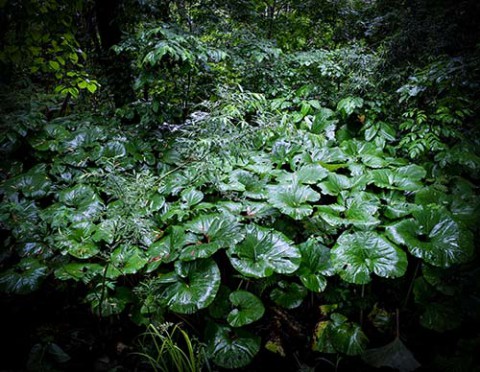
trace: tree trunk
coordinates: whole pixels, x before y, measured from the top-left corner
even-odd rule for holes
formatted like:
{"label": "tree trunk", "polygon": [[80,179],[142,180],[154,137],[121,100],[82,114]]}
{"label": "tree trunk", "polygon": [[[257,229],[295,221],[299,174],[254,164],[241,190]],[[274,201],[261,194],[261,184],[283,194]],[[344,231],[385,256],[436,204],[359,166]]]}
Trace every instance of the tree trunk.
{"label": "tree trunk", "polygon": [[96,23],[102,49],[101,52],[100,62],[105,68],[107,80],[114,98],[115,106],[119,107],[131,102],[136,98],[133,89],[133,80],[128,59],[126,57],[117,55],[111,48],[116,44],[120,43],[122,35],[119,19],[119,6],[120,2],[117,0],[95,0]]}

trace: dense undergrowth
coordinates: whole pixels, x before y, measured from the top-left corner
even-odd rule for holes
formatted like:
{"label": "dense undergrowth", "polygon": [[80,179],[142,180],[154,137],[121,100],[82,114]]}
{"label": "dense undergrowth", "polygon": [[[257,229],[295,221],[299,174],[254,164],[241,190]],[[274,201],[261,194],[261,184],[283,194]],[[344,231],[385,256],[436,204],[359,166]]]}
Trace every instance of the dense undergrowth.
{"label": "dense undergrowth", "polygon": [[[280,364],[292,370],[369,370],[377,366],[406,371],[417,369],[474,371],[478,364],[480,287],[476,238],[480,221],[478,131],[479,46],[453,56],[445,52],[416,58],[412,65],[392,60],[390,48],[409,32],[400,32],[375,44],[349,36],[340,44],[323,28],[308,46],[298,12],[283,27],[273,23],[264,30],[240,26],[243,20],[227,20],[221,33],[206,19],[204,28],[196,31],[177,22],[142,22],[114,48],[118,57],[129,61],[136,100],[119,106],[114,95],[108,96],[109,78],[87,66],[84,73],[57,75],[61,61],[40,72],[33,70],[25,80],[7,83],[2,97],[1,184],[0,225],[4,234],[0,259],[0,288],[5,294],[2,302],[18,323],[26,305],[39,312],[23,326],[8,325],[9,337],[18,338],[9,350],[25,361],[9,360],[7,367],[34,370],[216,370],[236,368],[252,371]],[[54,92],[43,89],[40,77],[57,84]],[[289,40],[282,27],[296,29],[297,36]],[[202,19],[201,7],[190,12]]]}

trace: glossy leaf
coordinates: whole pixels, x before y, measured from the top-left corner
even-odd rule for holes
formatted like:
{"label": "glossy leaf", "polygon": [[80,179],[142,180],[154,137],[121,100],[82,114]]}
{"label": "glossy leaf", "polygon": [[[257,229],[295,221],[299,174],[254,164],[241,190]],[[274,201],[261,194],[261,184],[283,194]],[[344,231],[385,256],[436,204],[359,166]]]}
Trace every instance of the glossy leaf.
{"label": "glossy leaf", "polygon": [[23,174],[6,181],[2,186],[8,195],[9,193],[21,191],[24,196],[31,198],[40,198],[46,196],[50,190],[52,183],[47,174],[46,166],[42,164],[43,165],[38,165],[32,168],[27,172]]}
{"label": "glossy leaf", "polygon": [[426,176],[426,172],[423,167],[416,165],[410,165],[406,166],[393,169],[384,169],[374,170],[370,173],[371,181],[369,181],[378,187],[390,189],[395,189],[407,191],[415,191],[421,188],[422,186],[421,180]]}
{"label": "glossy leaf", "polygon": [[160,294],[165,304],[172,311],[184,314],[190,314],[200,309],[205,308],[211,304],[215,297],[220,285],[220,272],[216,263],[211,259],[203,259],[190,262],[175,261],[175,271],[170,275],[167,283]]}
{"label": "glossy leaf", "polygon": [[44,278],[47,276],[48,268],[34,258],[24,258],[15,266],[1,273],[0,274],[0,290],[7,293],[20,294],[27,294],[37,290],[40,286]]}
{"label": "glossy leaf", "polygon": [[348,321],[346,317],[337,313],[332,313],[329,321],[323,321],[318,323],[315,330],[314,337],[313,350],[326,353],[332,353],[339,352],[348,355],[358,355],[363,353],[369,341],[361,329],[357,324]]}
{"label": "glossy leaf", "polygon": [[204,195],[201,191],[194,189],[196,188],[192,188],[190,189],[184,190],[181,194],[181,198],[184,203],[189,207],[192,207],[202,201],[204,197]]}
{"label": "glossy leaf", "polygon": [[185,246],[180,253],[180,260],[189,261],[199,258],[206,258],[211,256],[217,251],[222,248],[226,248],[237,243],[242,239],[243,235],[237,222],[231,218],[225,215],[219,215],[214,214],[210,215],[202,215],[185,225],[185,229],[196,235],[196,241]]}
{"label": "glossy leaf", "polygon": [[387,227],[387,234],[391,240],[399,244],[407,246],[411,254],[424,260],[428,263],[440,267],[448,267],[454,264],[468,261],[471,257],[473,252],[473,238],[471,233],[461,228],[458,224],[445,209],[425,207],[421,209],[413,212],[413,218],[403,220]]}
{"label": "glossy leaf", "polygon": [[307,289],[303,286],[294,282],[280,281],[277,287],[271,290],[270,297],[277,305],[289,309],[293,309],[299,307],[302,303],[307,294]]}
{"label": "glossy leaf", "polygon": [[55,271],[55,277],[60,280],[68,280],[81,281],[84,283],[89,283],[94,277],[103,273],[104,269],[102,265],[94,263],[77,263],[74,262],[63,265]]}
{"label": "glossy leaf", "polygon": [[205,332],[207,343],[207,352],[215,364],[223,368],[232,369],[244,367],[251,363],[256,354],[260,351],[261,341],[259,336],[254,335],[249,332],[242,329],[233,329],[227,326],[214,323],[209,323]]}
{"label": "glossy leaf", "polygon": [[133,246],[129,246],[125,245],[117,248],[113,251],[110,257],[110,263],[107,269],[106,273],[106,277],[113,279],[124,275],[131,274],[135,274],[146,265],[147,261],[144,252],[137,247]]}
{"label": "glossy leaf", "polygon": [[292,245],[284,235],[273,230],[268,229],[255,225],[249,225],[246,229],[246,235],[244,240],[238,244],[230,247],[227,253],[234,268],[245,276],[257,278],[267,277],[273,274],[274,272],[284,274],[292,273],[299,267],[301,260],[299,249]]}
{"label": "glossy leaf", "polygon": [[352,233],[344,232],[338,239],[336,244],[332,249],[332,264],[335,269],[345,281],[356,284],[365,284],[371,281],[371,274],[374,273],[379,276],[387,278],[403,277],[407,267],[407,258],[405,252],[391,243],[384,237],[374,232],[360,232]]}
{"label": "glossy leaf", "polygon": [[269,201],[273,206],[277,208],[283,213],[288,215],[293,218],[298,220],[308,216],[312,213],[312,208],[307,202],[315,202],[320,199],[320,195],[312,189],[310,187],[296,184],[292,185],[288,184],[286,185],[270,186],[268,189]]}
{"label": "glossy leaf", "polygon": [[242,290],[238,290],[229,294],[229,301],[235,308],[228,314],[227,319],[228,323],[233,327],[240,327],[254,322],[262,318],[265,311],[262,301],[255,295],[247,291]]}
{"label": "glossy leaf", "polygon": [[161,264],[175,261],[178,257],[181,250],[186,244],[193,244],[196,242],[196,238],[191,234],[187,234],[182,227],[176,226],[172,226],[167,231],[165,236],[161,239],[153,243],[147,250],[147,254],[150,258],[147,271],[150,272],[156,270]]}
{"label": "glossy leaf", "polygon": [[327,281],[325,276],[330,276],[335,273],[330,261],[330,249],[314,239],[309,239],[308,241],[300,245],[299,246],[302,258],[301,265],[296,273],[306,288],[314,292],[321,292],[326,289]]}
{"label": "glossy leaf", "polygon": [[341,191],[346,190],[352,187],[352,180],[348,177],[344,175],[334,173],[328,174],[327,180],[320,183],[319,185],[323,193],[328,195],[337,196]]}
{"label": "glossy leaf", "polygon": [[284,172],[280,173],[277,177],[277,181],[281,184],[289,183],[296,184],[294,183],[305,184],[315,184],[327,177],[329,173],[326,169],[319,165],[315,164],[308,164],[302,166],[293,172]]}

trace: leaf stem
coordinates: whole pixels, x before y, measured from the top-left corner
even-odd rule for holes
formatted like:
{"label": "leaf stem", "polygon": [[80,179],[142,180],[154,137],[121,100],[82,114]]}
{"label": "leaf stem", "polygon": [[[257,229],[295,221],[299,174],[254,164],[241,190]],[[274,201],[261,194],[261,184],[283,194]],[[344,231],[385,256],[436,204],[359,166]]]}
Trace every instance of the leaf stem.
{"label": "leaf stem", "polygon": [[413,289],[414,282],[416,278],[417,277],[421,262],[422,261],[418,260],[416,265],[414,273],[410,282],[410,284],[403,303],[402,309],[405,309],[408,303],[409,298],[411,293]]}

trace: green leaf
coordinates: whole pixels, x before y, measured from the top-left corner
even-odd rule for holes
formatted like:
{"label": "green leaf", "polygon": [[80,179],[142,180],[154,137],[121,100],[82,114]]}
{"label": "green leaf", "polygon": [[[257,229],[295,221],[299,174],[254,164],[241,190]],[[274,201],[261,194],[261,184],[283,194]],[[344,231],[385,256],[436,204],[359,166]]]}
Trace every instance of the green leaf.
{"label": "green leaf", "polygon": [[283,281],[279,281],[277,287],[272,290],[270,294],[270,298],[278,305],[288,309],[293,309],[299,307],[308,293],[307,289],[303,286],[299,284],[291,282]]}
{"label": "green leaf", "polygon": [[220,285],[219,289],[214,300],[208,308],[209,315],[217,319],[226,319],[231,310],[231,304],[229,298],[231,291],[228,287],[224,285]]}
{"label": "green leaf", "polygon": [[125,245],[117,248],[113,251],[110,257],[110,263],[107,269],[106,277],[113,279],[124,275],[135,274],[146,265],[147,259],[142,251],[138,247]]}
{"label": "green leaf", "polygon": [[409,165],[407,166],[401,167],[394,169],[379,169],[371,171],[370,176],[370,182],[379,187],[390,189],[396,189],[406,191],[416,191],[423,187],[421,181],[426,175],[425,169],[417,165]]}
{"label": "green leaf", "polygon": [[337,107],[337,111],[341,112],[344,116],[348,116],[352,114],[355,110],[355,109],[363,107],[364,102],[362,98],[358,97],[346,97],[338,102]]}
{"label": "green leaf", "polygon": [[245,239],[240,244],[231,246],[227,252],[231,262],[234,268],[245,276],[257,278],[267,277],[271,275],[275,272],[283,274],[289,274],[294,272],[299,267],[301,260],[301,256],[299,250],[295,246],[291,245],[290,241],[281,233],[252,224],[247,226]]}
{"label": "green leaf", "polygon": [[347,198],[345,205],[346,205],[345,218],[347,223],[351,224],[360,229],[370,229],[381,223],[375,216],[379,208],[380,202],[376,196],[370,193],[362,192],[356,192],[353,197]]}
{"label": "green leaf", "polygon": [[266,186],[265,182],[263,181],[256,175],[244,170],[234,170],[230,175],[228,184],[223,184],[219,187],[221,191],[235,191],[242,192],[244,196],[253,199],[264,199],[266,196],[265,186]]}
{"label": "green leaf", "polygon": [[147,253],[150,259],[148,266],[147,272],[151,272],[155,270],[163,263],[167,263],[175,261],[178,257],[181,250],[186,244],[193,244],[197,241],[193,234],[186,234],[183,228],[178,226],[172,226],[168,228],[167,233],[163,238],[153,244],[148,248]]}
{"label": "green leaf", "polygon": [[315,116],[313,121],[309,129],[312,133],[316,134],[320,134],[325,133],[328,139],[333,139],[335,135],[336,124],[338,123],[338,120],[335,120],[333,111],[327,108],[322,107],[319,111]]}
{"label": "green leaf", "polygon": [[40,198],[44,197],[49,193],[52,183],[47,175],[46,166],[42,164],[43,165],[38,165],[32,168],[27,172],[23,174],[6,181],[1,187],[9,194],[13,192],[21,191],[24,196],[31,198]]}
{"label": "green leaf", "polygon": [[361,329],[357,324],[347,321],[347,318],[340,314],[335,313],[331,315],[332,323],[331,322],[330,336],[333,347],[338,351],[347,355],[358,355],[363,353],[369,341]]}
{"label": "green leaf", "polygon": [[383,211],[384,216],[390,219],[396,219],[407,216],[413,212],[413,210],[418,209],[417,203],[415,204],[407,202],[405,196],[399,191],[393,190],[389,190],[381,194],[381,199],[384,200],[385,204]]}
{"label": "green leaf", "polygon": [[54,71],[58,71],[60,69],[60,65],[57,61],[51,60],[49,61],[49,65]]}
{"label": "green leaf", "polygon": [[327,177],[329,173],[326,169],[319,165],[313,164],[307,164],[309,165],[304,165],[299,168],[293,173],[288,172],[284,172],[280,173],[277,177],[277,181],[281,184],[291,183],[296,184],[317,184],[321,180]]}
{"label": "green leaf", "polygon": [[67,252],[72,256],[81,259],[87,259],[95,256],[100,250],[98,246],[92,241],[86,240],[79,242],[73,239],[67,239],[62,242],[62,245]]}
{"label": "green leaf", "polygon": [[244,237],[237,222],[226,215],[213,214],[209,215],[202,215],[185,225],[185,229],[196,235],[196,241],[185,246],[180,253],[180,259],[184,261],[190,261],[199,258],[206,258],[211,256],[220,249],[226,248],[239,242]]}
{"label": "green leaf", "polygon": [[327,281],[325,276],[330,276],[335,273],[330,261],[330,249],[314,239],[309,239],[309,240],[299,245],[302,259],[301,265],[296,273],[306,288],[314,292],[321,292],[326,289]]}
{"label": "green leaf", "polygon": [[220,272],[216,263],[211,259],[203,259],[190,262],[175,261],[175,269],[174,273],[171,273],[168,281],[161,291],[160,295],[164,303],[174,312],[185,314],[190,314],[207,307],[211,304],[216,295],[220,285]]}
{"label": "green leaf", "polygon": [[351,179],[347,176],[333,173],[330,173],[327,178],[327,180],[320,183],[319,186],[324,194],[334,196],[338,195],[342,191],[351,188],[353,184]]}
{"label": "green leaf", "polygon": [[37,290],[40,286],[42,281],[47,275],[47,267],[34,258],[24,258],[15,266],[1,273],[0,274],[0,290],[7,293],[22,294],[28,294]]}
{"label": "green leaf", "polygon": [[370,232],[343,233],[338,239],[336,245],[331,249],[332,259],[332,264],[335,269],[345,281],[356,284],[365,284],[371,281],[371,273],[387,278],[403,277],[407,267],[407,258],[404,252],[382,236],[374,232]]}
{"label": "green leaf", "polygon": [[296,184],[288,184],[286,185],[277,185],[268,187],[268,199],[271,204],[283,213],[288,215],[293,218],[298,220],[308,216],[313,212],[312,207],[306,202],[315,202],[320,199],[320,195],[312,189],[310,187]]}
{"label": "green leaf", "polygon": [[261,344],[261,338],[242,329],[233,329],[227,326],[212,323],[208,323],[205,333],[207,344],[207,352],[215,364],[221,367],[230,369],[241,368],[246,366],[251,363],[255,355],[259,352]]}
{"label": "green leaf", "polygon": [[315,329],[313,346],[313,350],[326,353],[332,353],[339,352],[350,356],[362,354],[364,351],[368,342],[368,339],[357,324],[348,321],[346,317],[338,313],[334,313],[330,315],[331,320],[319,322]]}
{"label": "green leaf", "polygon": [[247,291],[238,290],[229,294],[229,299],[231,303],[235,308],[228,314],[227,319],[228,323],[233,327],[240,327],[254,322],[262,318],[265,311],[262,301],[255,295]]}
{"label": "green leaf", "polygon": [[426,305],[424,313],[420,316],[420,324],[424,327],[439,332],[443,332],[456,329],[462,324],[462,310],[456,304],[446,303],[447,304],[441,303],[431,302]]}
{"label": "green leaf", "polygon": [[184,203],[190,208],[199,203],[203,200],[204,196],[204,195],[201,191],[197,190],[194,188],[189,188],[191,189],[184,190],[181,194],[181,198]]}
{"label": "green leaf", "polygon": [[448,267],[454,264],[466,262],[472,257],[473,251],[473,237],[470,232],[461,228],[446,209],[442,208],[436,208],[424,207],[413,212],[413,218],[403,220],[387,227],[387,233],[388,237],[398,244],[406,245],[411,254],[419,258],[432,265],[439,267]]}
{"label": "green leaf", "polygon": [[86,284],[90,282],[96,275],[99,275],[103,272],[104,268],[102,265],[93,263],[70,263],[63,265],[56,270],[55,271],[55,277],[60,280],[68,280],[81,281]]}
{"label": "green leaf", "polygon": [[376,368],[387,367],[403,372],[410,372],[416,370],[421,366],[410,351],[397,336],[394,341],[382,347],[366,350],[362,357],[363,360],[369,365]]}
{"label": "green leaf", "polygon": [[59,192],[59,201],[69,207],[75,208],[76,210],[71,217],[71,221],[84,221],[86,220],[91,221],[99,215],[103,209],[103,204],[101,200],[90,186],[79,184],[71,188]]}

